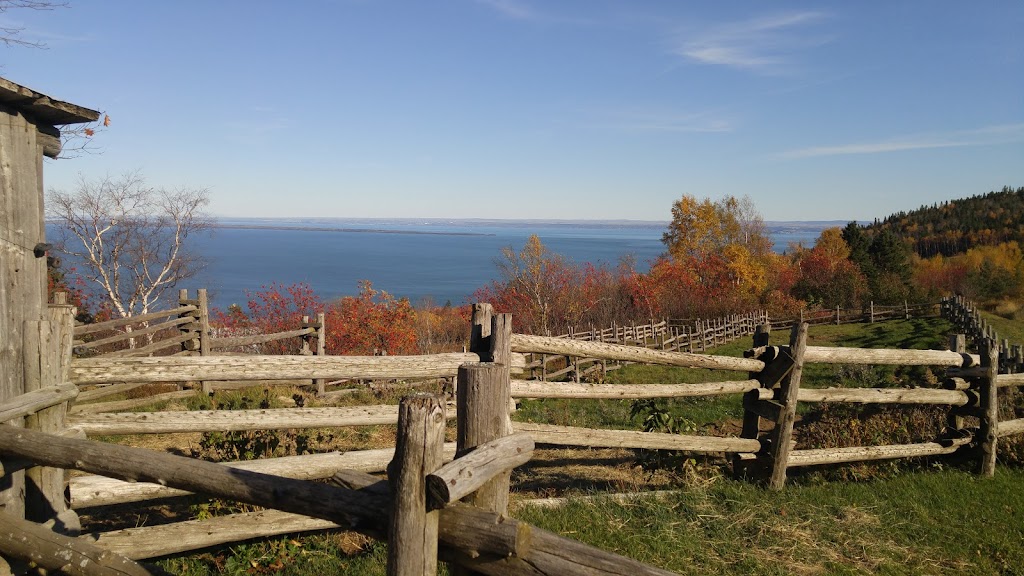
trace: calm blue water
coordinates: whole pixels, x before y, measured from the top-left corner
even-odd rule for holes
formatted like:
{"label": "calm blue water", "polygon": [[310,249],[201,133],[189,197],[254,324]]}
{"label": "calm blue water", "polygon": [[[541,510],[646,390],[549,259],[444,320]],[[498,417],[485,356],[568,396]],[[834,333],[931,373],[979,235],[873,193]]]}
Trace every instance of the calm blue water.
{"label": "calm blue water", "polygon": [[[537,234],[549,250],[572,261],[616,266],[622,257],[633,257],[638,270],[646,271],[651,261],[665,250],[660,241],[666,222],[503,221],[461,220],[270,219],[219,219],[220,225],[245,228],[217,227],[210,236],[194,236],[193,250],[207,259],[209,264],[199,275],[178,288],[208,288],[213,306],[223,309],[235,302],[244,306],[247,292],[272,284],[308,283],[325,301],[357,293],[359,280],[372,280],[373,286],[417,303],[427,297],[437,304],[465,304],[473,291],[499,276],[495,262],[506,245],[520,251],[530,234]],[[769,231],[779,252],[795,241],[811,246],[822,229],[835,223],[769,223]]]}
{"label": "calm blue water", "polygon": [[[456,305],[465,303],[473,291],[498,277],[495,262],[506,245],[520,251],[530,234],[538,234],[548,249],[578,263],[586,262],[616,266],[622,257],[632,257],[641,271],[665,249],[660,241],[666,223],[625,223],[494,221],[306,219],[298,220],[220,220],[225,225],[331,228],[345,231],[217,228],[210,237],[197,240],[196,251],[209,259],[209,265],[190,285],[209,288],[213,306],[224,308],[233,303],[245,304],[247,290],[258,290],[261,285],[307,282],[325,300],[356,293],[358,280],[372,280],[374,287],[417,302],[428,297],[438,304],[449,302]],[[772,237],[780,251],[791,242],[812,243],[824,226],[801,226],[771,226]]]}

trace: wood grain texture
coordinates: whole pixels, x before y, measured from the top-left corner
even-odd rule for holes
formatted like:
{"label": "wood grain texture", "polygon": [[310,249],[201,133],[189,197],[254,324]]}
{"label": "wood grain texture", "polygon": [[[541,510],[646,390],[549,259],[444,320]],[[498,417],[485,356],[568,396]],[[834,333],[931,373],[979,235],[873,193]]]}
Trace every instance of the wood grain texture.
{"label": "wood grain texture", "polygon": [[513,422],[515,431],[529,433],[537,444],[548,444],[570,446],[609,447],[677,450],[699,452],[737,452],[756,453],[761,449],[761,443],[756,439],[748,439],[728,437],[698,436],[624,430],[605,430],[520,422]]}

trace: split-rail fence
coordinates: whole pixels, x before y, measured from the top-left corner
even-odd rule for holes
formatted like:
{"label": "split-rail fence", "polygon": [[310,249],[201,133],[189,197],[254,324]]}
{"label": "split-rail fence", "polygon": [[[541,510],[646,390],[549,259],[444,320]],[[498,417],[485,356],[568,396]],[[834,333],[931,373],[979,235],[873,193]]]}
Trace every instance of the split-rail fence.
{"label": "split-rail fence", "polygon": [[[102,574],[133,572],[136,561],[245,539],[311,530],[348,529],[389,540],[389,574],[430,573],[438,558],[487,574],[663,574],[667,572],[578,543],[508,518],[509,470],[529,460],[534,444],[674,450],[732,455],[735,473],[780,489],[790,468],[959,453],[976,456],[985,475],[994,472],[998,438],[1024,432],[1024,418],[998,421],[998,389],[1024,385],[1024,374],[999,374],[997,347],[990,338],[982,339],[980,354],[966,353],[964,336],[954,336],[949,350],[899,350],[807,346],[807,323],[794,326],[788,345],[770,345],[768,324],[757,327],[751,349],[742,357],[650,349],[638,346],[511,333],[511,315],[492,314],[489,304],[474,305],[471,347],[468,352],[419,356],[227,356],[101,357],[73,359],[73,312],[65,304],[50,307],[51,320],[35,322],[24,334],[29,392],[0,406],[0,421],[26,426],[0,426],[0,446],[4,476],[25,469],[31,487],[24,503],[28,520],[3,519],[19,542],[0,539],[0,552],[56,569],[69,553]],[[73,406],[91,391],[141,382],[198,381],[205,382],[304,379],[399,379],[455,376],[458,383],[454,411],[440,397],[416,395],[395,406],[377,406],[181,412],[99,413],[75,412]],[[741,435],[723,437],[582,428],[510,421],[508,415],[514,398],[647,398],[743,394],[744,418]],[[90,440],[89,436],[156,433],[358,426],[398,423],[397,448],[218,464]],[[802,450],[792,442],[797,402],[835,402],[950,406],[947,432],[929,443]],[[729,381],[691,384],[611,385],[512,379],[527,369],[526,353],[723,370],[746,375]],[[75,536],[76,509],[182,495],[193,492],[255,504],[271,510],[205,520]],[[945,366],[948,376],[938,388],[801,388],[801,374],[808,363]],[[442,444],[444,421],[456,419],[458,440],[454,446]],[[65,501],[66,469],[93,474],[69,479],[70,502]],[[39,523],[49,521],[70,535],[61,537]],[[367,475],[388,469],[388,481]],[[975,416],[979,425],[967,427],[966,416]],[[309,480],[331,478],[331,486]],[[774,425],[762,432],[762,420]]]}

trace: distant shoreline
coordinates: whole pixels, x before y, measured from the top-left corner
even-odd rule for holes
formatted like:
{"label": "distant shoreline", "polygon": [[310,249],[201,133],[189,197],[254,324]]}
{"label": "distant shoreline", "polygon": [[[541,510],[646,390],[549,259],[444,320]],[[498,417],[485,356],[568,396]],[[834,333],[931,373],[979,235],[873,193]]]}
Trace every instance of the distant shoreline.
{"label": "distant shoreline", "polygon": [[493,236],[496,234],[467,232],[446,232],[382,229],[340,228],[312,226],[295,226],[244,224],[224,224],[215,222],[210,224],[210,228],[217,229],[264,230],[322,232],[363,233],[394,234],[428,235],[445,236],[470,236],[474,237]]}

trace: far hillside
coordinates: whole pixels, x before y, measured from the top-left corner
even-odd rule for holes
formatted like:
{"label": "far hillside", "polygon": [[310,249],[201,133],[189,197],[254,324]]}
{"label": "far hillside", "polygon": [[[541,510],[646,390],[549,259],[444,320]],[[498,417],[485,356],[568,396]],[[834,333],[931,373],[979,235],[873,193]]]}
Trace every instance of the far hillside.
{"label": "far hillside", "polygon": [[862,227],[870,236],[885,230],[891,230],[899,236],[912,241],[914,250],[922,257],[938,255],[948,256],[964,253],[972,248],[980,246],[991,246],[1013,241],[1024,244],[1024,187],[1014,188],[1006,186],[1001,190],[966,198],[938,203],[908,212],[898,212],[872,224]]}

